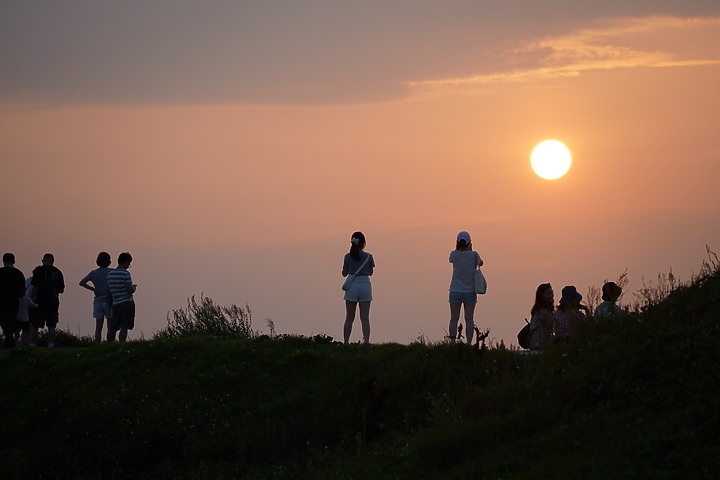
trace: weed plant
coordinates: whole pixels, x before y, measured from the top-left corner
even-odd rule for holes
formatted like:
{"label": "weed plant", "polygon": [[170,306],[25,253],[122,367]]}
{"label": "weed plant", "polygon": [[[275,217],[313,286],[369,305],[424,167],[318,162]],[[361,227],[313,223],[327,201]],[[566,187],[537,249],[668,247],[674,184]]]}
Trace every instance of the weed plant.
{"label": "weed plant", "polygon": [[198,303],[194,296],[188,299],[186,308],[172,310],[167,319],[167,327],[154,335],[154,339],[165,339],[196,336],[208,336],[234,338],[251,338],[257,334],[252,328],[252,312],[248,305],[243,306],[232,305],[228,307],[215,304],[211,298],[201,295]]}

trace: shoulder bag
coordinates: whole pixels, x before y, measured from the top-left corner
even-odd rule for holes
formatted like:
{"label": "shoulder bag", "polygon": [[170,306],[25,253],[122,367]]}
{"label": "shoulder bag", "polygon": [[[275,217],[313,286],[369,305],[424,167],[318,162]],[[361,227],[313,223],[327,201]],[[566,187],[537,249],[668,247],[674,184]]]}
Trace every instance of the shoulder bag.
{"label": "shoulder bag", "polygon": [[352,283],[357,275],[358,272],[362,270],[362,269],[368,261],[371,256],[372,255],[368,254],[364,261],[361,263],[360,267],[356,270],[355,274],[348,274],[341,288],[342,288],[343,291],[348,291]]}
{"label": "shoulder bag", "polygon": [[487,289],[487,282],[481,270],[477,268],[474,273],[474,281],[475,293],[480,294],[485,294]]}

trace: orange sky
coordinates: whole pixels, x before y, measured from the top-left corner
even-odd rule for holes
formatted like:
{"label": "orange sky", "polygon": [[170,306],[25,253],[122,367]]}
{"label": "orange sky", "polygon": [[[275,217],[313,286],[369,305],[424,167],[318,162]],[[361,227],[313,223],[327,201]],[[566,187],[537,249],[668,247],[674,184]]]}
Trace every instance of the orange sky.
{"label": "orange sky", "polygon": [[[19,268],[28,275],[46,251],[53,252],[70,285],[61,300],[61,326],[88,334],[92,329],[90,293],[75,285],[93,266],[97,251],[130,251],[136,259],[131,271],[137,284],[138,321],[132,339],[164,327],[166,313],[201,292],[221,303],[250,304],[256,328],[265,329],[263,318],[272,317],[278,332],[341,336],[343,313],[340,268],[352,231],[363,230],[377,262],[371,318],[373,341],[411,342],[420,334],[433,341],[444,337],[448,318],[447,293],[452,268],[446,260],[459,230],[469,230],[484,261],[490,292],[479,300],[476,322],[509,344],[529,313],[536,285],[550,280],[558,291],[568,283],[582,291],[628,269],[631,282],[625,300],[646,280],[670,268],[686,280],[704,259],[706,243],[717,251],[720,243],[720,140],[716,134],[720,112],[720,11],[712,5],[693,1],[694,15],[649,10],[633,17],[617,13],[596,18],[570,18],[553,26],[473,43],[472,28],[449,31],[429,58],[412,49],[412,31],[394,40],[405,48],[395,63],[363,58],[362,42],[333,30],[343,48],[355,46],[364,83],[331,67],[297,71],[251,99],[198,82],[196,97],[175,86],[174,75],[183,68],[193,75],[193,62],[129,76],[123,86],[100,75],[76,77],[88,89],[64,85],[58,70],[47,71],[57,82],[43,86],[29,74],[44,71],[42,57],[0,85],[0,146],[4,179],[0,197],[4,222],[1,249],[16,253]],[[540,180],[529,167],[531,148],[548,137],[565,142],[574,156],[568,175],[556,181]],[[332,59],[331,36],[300,57],[312,65],[323,54]],[[22,64],[21,52],[0,51],[6,65]],[[247,68],[271,71],[270,54]],[[168,97],[153,90],[160,77],[167,85]],[[68,62],[81,65],[84,57],[68,52]],[[399,48],[388,34],[388,48]],[[322,100],[325,84],[333,90]],[[210,60],[198,56],[200,68]]]}

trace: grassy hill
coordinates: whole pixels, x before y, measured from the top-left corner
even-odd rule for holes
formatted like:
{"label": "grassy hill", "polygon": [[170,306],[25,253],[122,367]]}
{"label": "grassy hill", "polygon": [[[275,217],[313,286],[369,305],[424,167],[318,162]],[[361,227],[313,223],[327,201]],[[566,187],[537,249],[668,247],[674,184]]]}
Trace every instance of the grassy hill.
{"label": "grassy hill", "polygon": [[326,336],[240,339],[201,337],[105,344],[88,348],[18,349],[0,352],[0,369],[4,378],[0,392],[0,466],[3,478],[113,479],[174,478],[326,479],[487,478],[499,479],[715,478],[720,456],[718,337],[720,333],[720,274],[715,270],[678,289],[656,305],[584,330],[572,342],[541,355],[523,355],[502,347],[479,351],[459,344],[427,345],[339,345]]}

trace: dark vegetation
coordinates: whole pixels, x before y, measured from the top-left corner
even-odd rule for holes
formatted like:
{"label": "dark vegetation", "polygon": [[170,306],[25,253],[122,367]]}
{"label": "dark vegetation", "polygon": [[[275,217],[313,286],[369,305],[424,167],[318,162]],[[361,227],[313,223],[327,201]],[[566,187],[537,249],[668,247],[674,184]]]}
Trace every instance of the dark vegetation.
{"label": "dark vegetation", "polygon": [[652,297],[635,311],[584,329],[571,341],[541,355],[524,355],[501,345],[477,350],[461,344],[340,345],[329,337],[258,336],[250,327],[249,309],[242,322],[249,335],[219,335],[214,329],[203,336],[185,336],[201,315],[231,314],[207,302],[191,303],[175,329],[148,341],[43,349],[21,348],[0,352],[0,368],[5,378],[0,395],[0,462],[3,478],[100,479],[191,478],[307,479],[484,478],[501,479],[716,478],[720,448],[718,339],[720,335],[720,270],[712,262],[688,285],[678,285],[665,296]]}

